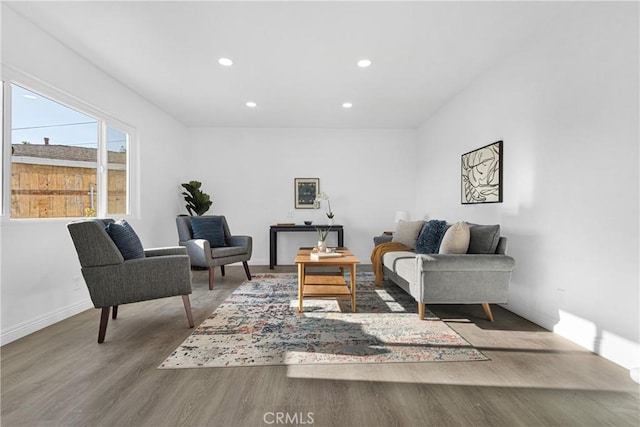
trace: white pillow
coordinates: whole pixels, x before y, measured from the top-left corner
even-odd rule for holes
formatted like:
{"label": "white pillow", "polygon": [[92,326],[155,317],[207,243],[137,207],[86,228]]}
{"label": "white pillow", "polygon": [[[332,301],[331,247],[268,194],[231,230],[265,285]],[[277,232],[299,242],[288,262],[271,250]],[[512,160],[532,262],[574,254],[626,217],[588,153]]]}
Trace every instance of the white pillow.
{"label": "white pillow", "polygon": [[417,221],[408,221],[400,220],[397,225],[395,233],[393,235],[392,242],[398,242],[403,244],[415,250],[417,239],[426,221],[421,220]]}
{"label": "white pillow", "polygon": [[467,223],[463,221],[464,222],[458,222],[451,226],[445,233],[441,242],[439,250],[439,254],[466,254],[469,246],[470,238],[470,229]]}

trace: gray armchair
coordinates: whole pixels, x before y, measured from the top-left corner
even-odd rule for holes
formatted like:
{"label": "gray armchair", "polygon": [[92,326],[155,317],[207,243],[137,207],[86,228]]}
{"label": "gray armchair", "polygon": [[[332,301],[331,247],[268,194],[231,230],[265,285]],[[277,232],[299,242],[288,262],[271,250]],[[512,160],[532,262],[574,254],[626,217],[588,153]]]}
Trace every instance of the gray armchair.
{"label": "gray armchair", "polygon": [[178,247],[157,248],[144,250],[144,258],[125,260],[120,251],[104,228],[113,219],[89,219],[70,223],[67,225],[80,261],[82,274],[88,288],[94,307],[102,309],[98,338],[98,343],[104,342],[111,307],[113,307],[112,319],[116,319],[118,306],[124,304],[181,295],[190,328],[194,326],[189,296],[192,292],[189,258],[184,248]]}
{"label": "gray armchair", "polygon": [[252,236],[231,235],[225,216],[213,216],[221,219],[224,232],[224,241],[227,246],[217,247],[211,247],[209,240],[194,238],[194,234],[190,216],[178,216],[176,220],[179,238],[179,244],[186,247],[191,261],[191,265],[209,269],[209,289],[212,290],[214,281],[214,267],[220,266],[222,277],[225,273],[224,266],[231,263],[242,262],[247,279],[252,280],[247,261],[251,258],[252,252]]}

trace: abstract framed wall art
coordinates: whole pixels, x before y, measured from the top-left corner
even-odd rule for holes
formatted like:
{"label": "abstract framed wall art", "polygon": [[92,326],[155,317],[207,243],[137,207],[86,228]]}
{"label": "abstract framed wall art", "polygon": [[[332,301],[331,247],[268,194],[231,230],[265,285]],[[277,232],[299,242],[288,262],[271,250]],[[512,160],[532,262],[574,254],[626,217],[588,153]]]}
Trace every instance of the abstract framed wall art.
{"label": "abstract framed wall art", "polygon": [[503,141],[498,141],[488,145],[464,154],[461,157],[461,203],[466,204],[489,203],[499,203],[503,201]]}
{"label": "abstract framed wall art", "polygon": [[295,196],[295,209],[314,209],[316,205],[315,201],[319,191],[319,178],[294,178]]}

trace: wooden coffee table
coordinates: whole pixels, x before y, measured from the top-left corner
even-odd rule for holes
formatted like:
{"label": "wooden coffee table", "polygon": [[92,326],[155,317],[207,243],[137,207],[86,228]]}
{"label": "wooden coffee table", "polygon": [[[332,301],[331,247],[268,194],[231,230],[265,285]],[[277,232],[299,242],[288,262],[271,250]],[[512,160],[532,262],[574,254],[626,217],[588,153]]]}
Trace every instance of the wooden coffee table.
{"label": "wooden coffee table", "polygon": [[[356,312],[356,265],[360,263],[359,259],[346,248],[339,248],[335,251],[341,255],[340,257],[324,258],[317,260],[312,259],[311,255],[313,248],[300,248],[294,261],[298,266],[298,312],[303,313],[303,298],[350,298],[351,302],[352,312]],[[307,273],[308,267],[340,267],[340,273],[332,274],[325,274]],[[343,271],[347,268],[349,268],[350,278],[348,285],[345,279]]]}

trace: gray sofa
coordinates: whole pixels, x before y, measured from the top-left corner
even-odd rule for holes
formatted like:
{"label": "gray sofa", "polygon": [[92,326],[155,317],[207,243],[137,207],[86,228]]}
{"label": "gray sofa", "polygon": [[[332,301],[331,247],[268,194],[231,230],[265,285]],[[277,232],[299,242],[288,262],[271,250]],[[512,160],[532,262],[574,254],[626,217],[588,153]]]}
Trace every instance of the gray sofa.
{"label": "gray sofa", "polygon": [[[516,260],[506,255],[507,239],[500,235],[495,254],[418,254],[413,251],[398,251],[385,253],[382,258],[384,276],[415,298],[418,304],[418,311],[421,321],[425,316],[425,304],[468,304],[481,303],[488,320],[494,321],[489,303],[507,303],[509,283]],[[392,241],[392,235],[385,235],[374,237],[374,245]]]}

